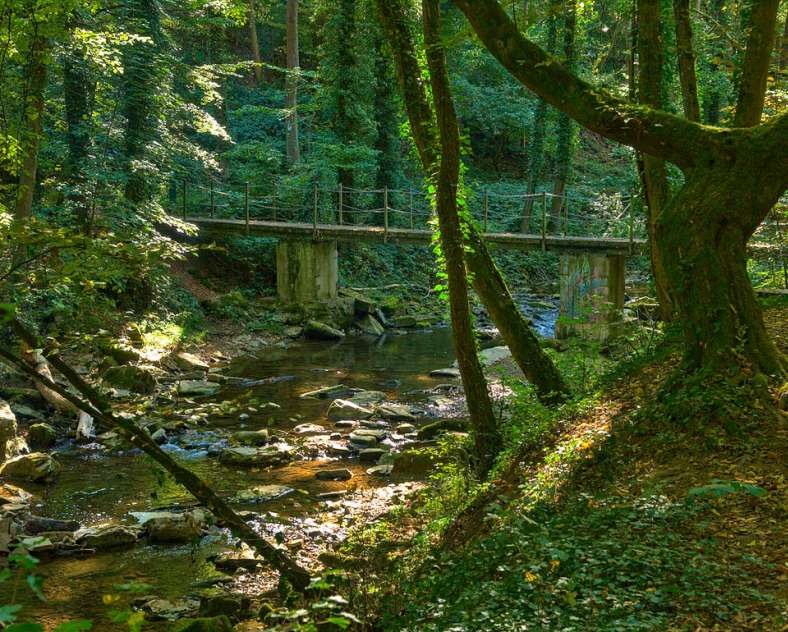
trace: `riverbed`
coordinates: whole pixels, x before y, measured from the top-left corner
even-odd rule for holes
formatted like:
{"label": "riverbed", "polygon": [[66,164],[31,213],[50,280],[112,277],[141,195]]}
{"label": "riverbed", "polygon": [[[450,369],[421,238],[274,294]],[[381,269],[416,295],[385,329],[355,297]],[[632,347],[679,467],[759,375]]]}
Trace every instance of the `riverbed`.
{"label": "riverbed", "polygon": [[[330,455],[319,449],[275,468],[245,469],[221,464],[215,456],[235,431],[267,428],[272,435],[293,443],[292,431],[306,423],[322,426],[326,433],[336,433],[335,421],[327,418],[329,400],[301,396],[308,391],[338,385],[384,393],[387,401],[408,404],[417,416],[416,426],[437,418],[462,414],[462,398],[457,379],[430,376],[431,371],[452,365],[453,357],[450,328],[438,326],[428,330],[380,337],[350,336],[337,343],[297,340],[234,359],[221,373],[234,379],[211,398],[183,398],[163,403],[174,417],[192,421],[185,430],[171,436],[162,447],[183,461],[228,499],[259,485],[281,485],[293,490],[282,497],[262,503],[233,503],[262,532],[281,541],[301,564],[318,570],[317,555],[343,540],[350,530],[381,515],[421,486],[424,473],[384,476],[368,473],[370,463],[361,463],[356,455]],[[152,544],[143,540],[133,547],[47,560],[40,567],[47,603],[24,599],[25,611],[48,628],[70,619],[93,619],[95,631],[118,629],[107,618],[108,608],[101,599],[116,592],[117,584],[141,583],[150,585],[143,594],[177,608],[195,606],[184,597],[214,583],[228,590],[258,596],[276,588],[276,575],[264,569],[220,573],[210,558],[233,548],[225,531],[213,527],[197,542],[186,544]],[[36,495],[35,514],[61,519],[73,519],[84,525],[111,522],[136,524],[132,512],[187,509],[197,505],[186,491],[162,474],[152,461],[138,452],[109,453],[97,444],[80,446],[68,442],[54,452],[64,468],[54,484],[27,488]],[[557,313],[554,299],[524,304],[540,335],[551,335]],[[395,452],[417,442],[413,433],[399,434],[392,422],[384,447]],[[345,481],[318,481],[315,473],[328,467],[349,469],[353,478]],[[212,402],[226,402],[232,413],[218,416],[200,414]],[[492,337],[485,345],[501,344]],[[166,606],[160,614],[168,616]]]}

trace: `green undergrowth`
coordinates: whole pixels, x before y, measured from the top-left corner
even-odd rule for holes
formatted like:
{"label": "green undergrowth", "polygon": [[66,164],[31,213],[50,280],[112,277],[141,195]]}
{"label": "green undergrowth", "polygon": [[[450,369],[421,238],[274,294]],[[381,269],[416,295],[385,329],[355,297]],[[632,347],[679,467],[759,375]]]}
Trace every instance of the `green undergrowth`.
{"label": "green undergrowth", "polygon": [[573,401],[556,412],[540,406],[527,387],[514,387],[503,423],[508,448],[488,483],[469,481],[462,437],[447,437],[435,448],[434,459],[441,464],[424,492],[383,520],[354,534],[342,552],[365,572],[352,576],[354,610],[380,630],[426,631],[782,629],[788,622],[785,600],[784,529],[788,508],[784,469],[786,455],[785,422],[751,407],[751,423],[711,424],[705,413],[714,405],[737,412],[749,403],[750,386],[705,383],[705,390],[672,390],[668,378],[675,369],[678,356],[674,331],[669,329],[654,345],[614,360],[577,349],[556,356],[564,371],[584,373],[583,362],[593,362],[599,379],[589,380]]}

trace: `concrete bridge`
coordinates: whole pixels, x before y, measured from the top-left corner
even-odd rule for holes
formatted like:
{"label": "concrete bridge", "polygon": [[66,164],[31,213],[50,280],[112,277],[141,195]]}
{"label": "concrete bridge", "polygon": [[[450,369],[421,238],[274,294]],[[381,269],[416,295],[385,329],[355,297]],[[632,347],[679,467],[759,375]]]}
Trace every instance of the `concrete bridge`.
{"label": "concrete bridge", "polygon": [[[199,227],[201,236],[216,240],[232,235],[252,235],[279,239],[276,252],[278,297],[285,303],[305,304],[331,301],[337,297],[338,242],[371,242],[428,246],[435,235],[430,223],[432,213],[425,194],[417,191],[388,189],[364,190],[341,188],[321,189],[316,186],[274,190],[255,195],[248,184],[240,191],[219,191],[212,183],[207,187],[183,183],[180,218]],[[550,251],[560,254],[560,306],[562,321],[584,321],[606,338],[610,323],[620,319],[625,299],[625,258],[643,253],[646,246],[644,219],[634,216],[631,200],[620,197],[590,199],[568,194],[558,197],[549,193],[498,195],[487,192],[468,194],[471,213],[482,229],[486,242],[505,249]],[[565,335],[585,325],[559,325],[557,335]]]}

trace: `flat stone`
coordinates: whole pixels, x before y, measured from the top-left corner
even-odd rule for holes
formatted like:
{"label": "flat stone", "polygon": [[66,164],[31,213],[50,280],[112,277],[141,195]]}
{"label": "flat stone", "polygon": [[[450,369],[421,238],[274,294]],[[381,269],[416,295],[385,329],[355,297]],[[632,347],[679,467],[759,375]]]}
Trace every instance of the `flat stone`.
{"label": "flat stone", "polygon": [[381,457],[387,453],[387,451],[383,449],[379,448],[368,448],[360,450],[359,454],[359,458],[361,462],[368,463],[376,463]]}
{"label": "flat stone", "polygon": [[293,428],[293,432],[297,434],[322,434],[326,433],[326,428],[318,424],[304,423],[305,424],[300,424]]}
{"label": "flat stone", "polygon": [[341,399],[337,399],[332,401],[327,412],[328,419],[364,419],[368,418],[373,414],[372,410],[348,400]]}
{"label": "flat stone", "polygon": [[386,393],[379,391],[363,390],[352,395],[347,401],[349,401],[360,406],[368,407],[370,405],[386,400]]}
{"label": "flat stone", "polygon": [[268,485],[259,486],[238,492],[233,498],[233,502],[240,503],[263,503],[283,498],[293,493],[295,489],[281,485],[272,484]]}
{"label": "flat stone", "polygon": [[339,420],[334,424],[336,428],[350,429],[355,428],[359,425],[359,421],[349,420]]}
{"label": "flat stone", "polygon": [[183,371],[206,371],[210,369],[209,364],[193,354],[185,352],[175,352],[166,357],[165,363]]}
{"label": "flat stone", "polygon": [[375,406],[375,413],[384,419],[391,421],[408,422],[415,421],[415,417],[410,411],[410,407],[402,404],[388,403],[385,403]]}
{"label": "flat stone", "polygon": [[205,380],[183,380],[178,382],[177,390],[179,395],[188,396],[209,396],[217,394],[221,388],[219,384]]}
{"label": "flat stone", "polygon": [[261,448],[249,447],[235,447],[223,449],[219,454],[219,462],[224,464],[245,467],[266,467],[283,463],[292,459],[292,449],[287,444],[273,444]]}
{"label": "flat stone", "polygon": [[366,473],[372,476],[387,476],[391,475],[393,468],[393,464],[380,464],[367,469]]}
{"label": "flat stone", "polygon": [[356,434],[356,432],[350,433],[349,439],[350,443],[355,447],[360,448],[372,448],[377,446],[378,442],[375,436],[368,435],[364,435]]}
{"label": "flat stone", "polygon": [[416,431],[416,427],[409,423],[402,423],[396,426],[396,432],[403,435],[412,433]]}
{"label": "flat stone", "polygon": [[342,331],[322,322],[311,320],[306,323],[304,327],[304,335],[308,338],[318,340],[339,340],[345,337],[345,333]]}
{"label": "flat stone", "polygon": [[163,542],[180,543],[191,542],[201,535],[206,523],[206,516],[204,511],[199,509],[182,513],[172,512],[134,512],[130,514],[138,519],[143,526],[150,540],[154,542]]}
{"label": "flat stone", "polygon": [[362,436],[373,437],[378,441],[382,441],[384,439],[388,436],[388,430],[381,428],[360,428],[351,433],[351,437],[355,436],[356,437]]}
{"label": "flat stone", "polygon": [[59,463],[49,454],[38,452],[22,455],[9,459],[0,469],[0,476],[13,480],[35,482],[44,482],[50,480],[56,476],[60,469]]}
{"label": "flat stone", "polygon": [[102,550],[124,546],[129,546],[137,542],[138,536],[138,531],[129,527],[117,524],[108,523],[84,528],[80,529],[74,534],[76,542],[81,545],[98,550]]}
{"label": "flat stone", "polygon": [[309,398],[328,399],[345,398],[350,397],[358,391],[358,389],[348,387],[342,384],[324,387],[304,393],[299,396],[301,398]]}
{"label": "flat stone", "polygon": [[460,372],[458,368],[449,367],[449,368],[438,369],[430,372],[430,377],[443,377],[460,378]]}
{"label": "flat stone", "polygon": [[30,535],[34,535],[44,532],[67,532],[72,533],[78,530],[80,526],[78,522],[73,520],[61,520],[31,515],[24,524],[23,528],[23,532]]}
{"label": "flat stone", "polygon": [[327,448],[327,453],[332,456],[342,457],[346,457],[352,455],[352,450],[346,445],[342,443],[336,442],[330,442]]}
{"label": "flat stone", "polygon": [[352,479],[352,472],[344,467],[340,469],[321,470],[316,473],[315,478],[318,480],[325,480],[323,481],[334,480],[343,481]]}

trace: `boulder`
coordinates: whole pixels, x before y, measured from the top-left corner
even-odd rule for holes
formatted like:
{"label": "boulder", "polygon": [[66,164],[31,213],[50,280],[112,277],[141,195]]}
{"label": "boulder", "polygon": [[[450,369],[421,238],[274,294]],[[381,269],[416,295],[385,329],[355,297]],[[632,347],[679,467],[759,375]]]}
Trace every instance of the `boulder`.
{"label": "boulder", "polygon": [[125,546],[129,546],[137,542],[138,536],[138,531],[130,527],[122,525],[110,523],[106,523],[89,527],[85,527],[78,530],[74,535],[76,543],[91,549],[102,550]]}
{"label": "boulder", "polygon": [[23,528],[23,532],[29,535],[34,535],[45,532],[67,532],[72,533],[78,530],[80,526],[78,522],[71,520],[61,520],[31,515],[24,524]]}
{"label": "boulder", "polygon": [[174,352],[167,356],[164,361],[166,365],[182,371],[200,371],[204,372],[209,370],[209,365],[198,357],[190,353],[182,352]]}
{"label": "boulder", "polygon": [[363,436],[372,437],[376,439],[376,441],[381,441],[388,436],[388,431],[383,428],[365,428],[367,427],[357,429],[350,435],[351,441],[354,436],[356,437]]}
{"label": "boulder", "polygon": [[343,429],[351,429],[355,428],[359,426],[359,422],[352,420],[340,420],[335,422],[335,427]]}
{"label": "boulder", "polygon": [[44,482],[50,480],[56,476],[60,469],[60,465],[50,454],[36,452],[15,457],[7,461],[0,469],[0,476],[13,480],[35,482]]}
{"label": "boulder", "polygon": [[219,384],[206,380],[182,380],[178,382],[178,394],[185,396],[211,396],[217,394],[221,388]]}
{"label": "boulder", "polygon": [[233,434],[233,438],[241,445],[260,446],[267,444],[270,439],[270,437],[267,429],[258,429],[260,430],[248,431],[238,431]]}
{"label": "boulder", "polygon": [[406,422],[413,422],[416,418],[410,411],[410,407],[402,404],[388,403],[384,403],[376,406],[375,409],[375,414],[389,421]]}
{"label": "boulder", "polygon": [[392,326],[396,328],[406,328],[415,327],[417,323],[416,317],[412,315],[402,315],[394,317],[391,321]]}
{"label": "boulder", "polygon": [[346,336],[344,332],[329,325],[318,321],[310,320],[304,325],[304,333],[305,337],[316,340],[340,340]]}
{"label": "boulder", "polygon": [[377,463],[380,458],[388,452],[384,449],[380,448],[368,448],[360,450],[359,454],[359,458],[361,462],[366,463]]}
{"label": "boulder", "polygon": [[292,457],[292,449],[287,444],[274,444],[263,447],[235,447],[223,449],[219,454],[219,460],[222,464],[244,467],[266,467],[283,463],[289,461]]}
{"label": "boulder", "polygon": [[334,399],[331,403],[328,409],[327,414],[328,418],[333,420],[346,419],[366,419],[372,416],[373,412],[372,410],[348,400],[342,399]]}
{"label": "boulder", "polygon": [[352,472],[345,468],[338,468],[340,469],[321,470],[316,473],[315,477],[317,480],[332,481],[344,481],[352,479]]}
{"label": "boulder", "polygon": [[439,369],[431,371],[429,375],[432,377],[441,377],[460,378],[460,372],[458,368],[449,367],[449,368]]}
{"label": "boulder", "polygon": [[185,617],[196,615],[199,607],[199,601],[195,599],[187,598],[172,600],[158,598],[154,598],[147,601],[141,605],[141,610],[147,614],[149,619],[155,621],[176,621]]}
{"label": "boulder", "polygon": [[151,542],[183,543],[191,542],[200,536],[206,523],[206,514],[201,510],[196,510],[184,513],[166,512],[138,512],[132,513],[140,522]]}
{"label": "boulder", "polygon": [[372,448],[377,446],[378,442],[377,437],[369,435],[357,434],[357,431],[355,431],[349,435],[349,441],[354,447],[363,449],[366,448]]}
{"label": "boulder", "polygon": [[403,435],[412,433],[416,431],[416,427],[409,423],[402,423],[396,426],[396,432]]}
{"label": "boulder", "polygon": [[283,485],[272,484],[268,485],[259,486],[249,489],[240,491],[232,498],[233,502],[240,503],[261,503],[268,502],[282,498],[291,494],[295,491],[294,489]]}
{"label": "boulder", "polygon": [[427,440],[432,439],[445,432],[463,432],[468,430],[468,422],[461,419],[443,419],[423,426],[418,432],[417,437],[421,440]]}
{"label": "boulder", "polygon": [[383,326],[372,314],[367,314],[356,321],[356,325],[363,333],[377,337],[382,335],[386,332]]}
{"label": "boulder", "polygon": [[226,551],[219,554],[212,558],[215,567],[219,570],[232,573],[239,569],[252,570],[256,568],[263,560],[257,556],[256,552],[250,547],[244,543],[236,550]]}
{"label": "boulder", "polygon": [[339,457],[348,457],[352,454],[352,450],[346,445],[339,442],[333,441],[329,443],[326,451],[329,455]]}
{"label": "boulder", "polygon": [[157,385],[157,381],[152,371],[144,367],[132,366],[115,366],[107,369],[102,377],[103,381],[108,385],[115,388],[146,395],[154,393]]}
{"label": "boulder", "polygon": [[172,632],[233,632],[233,625],[227,616],[220,616],[216,617],[206,617],[190,619],[185,619],[178,622],[172,627]]}
{"label": "boulder", "polygon": [[405,450],[395,455],[393,466],[392,473],[396,475],[411,476],[424,476],[433,469],[435,464],[432,456],[424,450]]}
{"label": "boulder", "polygon": [[511,357],[511,352],[507,346],[497,346],[481,350],[479,354],[479,358],[483,366],[490,366]]}
{"label": "boulder", "polygon": [[221,592],[217,590],[214,590],[209,593],[202,596],[200,600],[199,615],[207,617],[213,617],[224,616],[234,621],[239,621],[248,612],[252,602],[248,596]]}
{"label": "boulder", "polygon": [[27,444],[17,434],[17,421],[14,413],[8,403],[4,400],[0,399],[0,463],[27,451]]}

